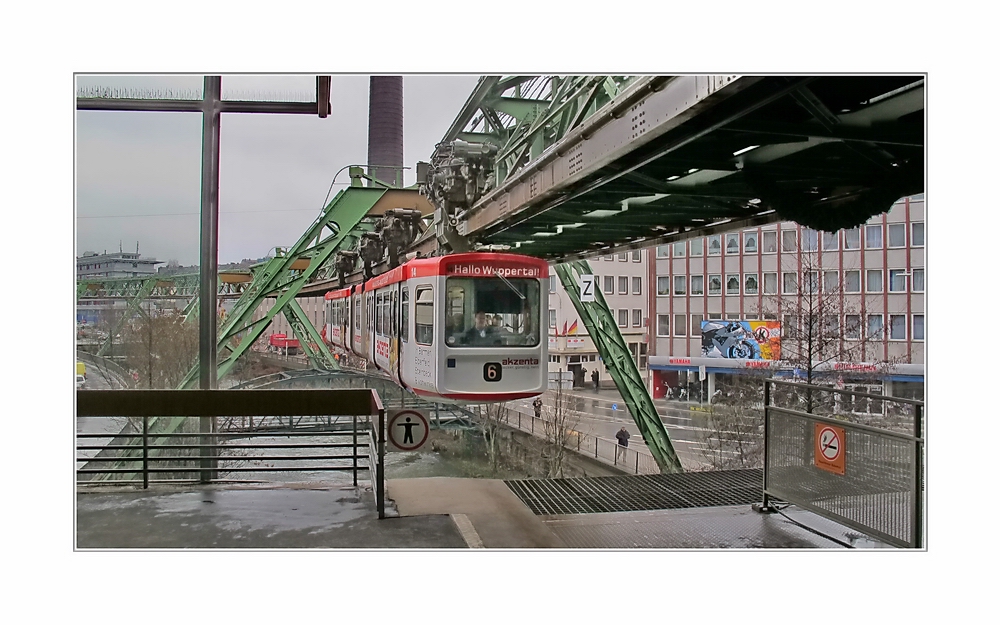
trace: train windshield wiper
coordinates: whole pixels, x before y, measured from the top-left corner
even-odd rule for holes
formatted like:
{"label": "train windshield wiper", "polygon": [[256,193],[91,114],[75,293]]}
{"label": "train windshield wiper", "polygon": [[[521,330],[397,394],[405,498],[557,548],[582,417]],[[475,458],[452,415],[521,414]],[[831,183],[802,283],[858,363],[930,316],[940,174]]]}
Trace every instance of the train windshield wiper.
{"label": "train windshield wiper", "polygon": [[525,295],[524,295],[519,291],[516,288],[511,282],[504,277],[496,270],[494,270],[494,275],[503,281],[522,301],[526,299]]}

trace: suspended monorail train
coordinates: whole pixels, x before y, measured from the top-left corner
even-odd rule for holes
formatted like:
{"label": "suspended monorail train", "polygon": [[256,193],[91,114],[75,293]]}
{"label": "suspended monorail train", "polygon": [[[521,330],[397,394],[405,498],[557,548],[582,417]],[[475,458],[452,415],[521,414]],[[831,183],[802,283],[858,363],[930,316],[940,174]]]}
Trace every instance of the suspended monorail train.
{"label": "suspended monorail train", "polygon": [[358,355],[416,394],[440,401],[463,403],[499,402],[539,395],[545,390],[548,364],[546,327],[542,325],[542,312],[547,310],[548,265],[544,260],[515,254],[473,252],[411,260],[366,282],[326,293],[326,337],[334,346]]}

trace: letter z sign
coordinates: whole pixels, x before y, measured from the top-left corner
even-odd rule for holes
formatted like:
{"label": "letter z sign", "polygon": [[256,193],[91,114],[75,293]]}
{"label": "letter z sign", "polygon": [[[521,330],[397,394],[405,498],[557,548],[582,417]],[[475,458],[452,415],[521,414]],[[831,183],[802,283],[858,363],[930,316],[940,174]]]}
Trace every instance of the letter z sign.
{"label": "letter z sign", "polygon": [[594,281],[594,274],[580,274],[580,300],[583,302],[591,302],[596,301],[596,297]]}

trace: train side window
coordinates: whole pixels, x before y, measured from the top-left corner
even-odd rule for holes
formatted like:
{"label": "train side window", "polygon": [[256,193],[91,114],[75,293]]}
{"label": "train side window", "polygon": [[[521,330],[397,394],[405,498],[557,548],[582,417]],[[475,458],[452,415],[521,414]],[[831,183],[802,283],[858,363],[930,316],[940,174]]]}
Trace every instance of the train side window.
{"label": "train side window", "polygon": [[408,322],[409,318],[409,292],[408,287],[402,287],[401,303],[401,322],[400,335],[403,341],[408,341],[409,335],[409,326]]}
{"label": "train side window", "polygon": [[418,287],[415,292],[415,339],[418,344],[429,345],[433,344],[434,300],[432,287]]}
{"label": "train side window", "polygon": [[397,293],[394,289],[391,294],[390,318],[391,322],[391,336],[398,337],[398,304]]}
{"label": "train side window", "polygon": [[383,299],[381,294],[376,294],[376,298],[375,311],[376,315],[375,324],[375,330],[377,334],[383,334],[382,327],[382,317],[381,313],[382,303],[382,299]]}

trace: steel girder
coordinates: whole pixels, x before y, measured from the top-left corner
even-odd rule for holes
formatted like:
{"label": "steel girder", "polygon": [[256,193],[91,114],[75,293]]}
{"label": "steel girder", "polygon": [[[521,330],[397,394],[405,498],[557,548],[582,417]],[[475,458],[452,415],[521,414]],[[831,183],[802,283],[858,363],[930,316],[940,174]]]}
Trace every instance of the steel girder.
{"label": "steel girder", "polygon": [[299,341],[301,347],[307,356],[313,368],[334,371],[340,370],[339,364],[296,300],[292,298],[282,311],[288,320],[294,334]]}
{"label": "steel girder", "polygon": [[[218,338],[218,354],[217,375],[220,380],[260,336],[278,313],[286,310],[301,288],[332,260],[334,253],[359,236],[365,227],[361,222],[387,189],[351,186],[339,192],[293,247],[282,251],[254,273],[254,280],[237,302]],[[260,320],[251,320],[259,305],[269,297],[276,297],[275,302]],[[189,388],[198,380],[199,368],[197,363],[178,387]],[[316,331],[301,314],[299,320],[304,321],[300,341],[307,343]],[[230,343],[238,334],[242,338],[237,346]],[[332,368],[337,369],[336,362],[329,356]],[[296,316],[294,304],[289,319]],[[328,229],[332,234],[324,235]]]}
{"label": "steel girder", "polygon": [[625,402],[650,451],[663,473],[682,472],[681,464],[630,352],[599,288],[595,288],[595,302],[584,302],[580,300],[579,276],[593,273],[587,261],[581,260],[555,265],[555,271],[576,309]]}
{"label": "steel girder", "polygon": [[624,90],[635,79],[625,76],[513,76],[509,77],[483,76],[442,140],[444,144],[457,139],[477,143],[490,143],[500,148],[495,163],[496,185],[500,185],[511,175],[527,167],[548,148],[556,143]]}

